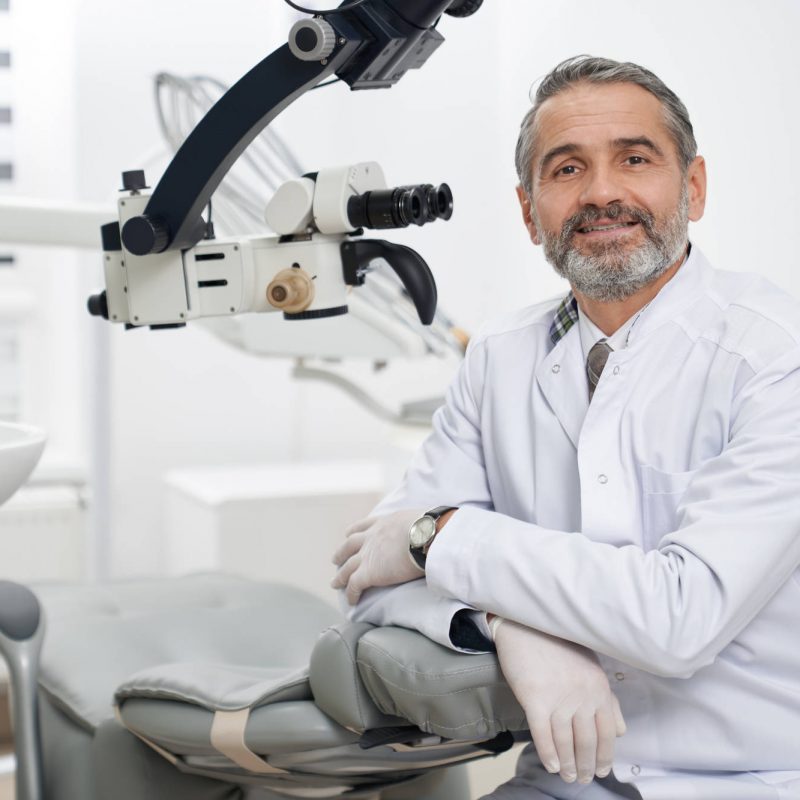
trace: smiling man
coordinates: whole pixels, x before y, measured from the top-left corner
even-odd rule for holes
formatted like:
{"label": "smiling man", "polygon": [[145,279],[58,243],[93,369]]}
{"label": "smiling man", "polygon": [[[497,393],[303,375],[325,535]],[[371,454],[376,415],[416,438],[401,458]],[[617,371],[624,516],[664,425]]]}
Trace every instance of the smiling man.
{"label": "smiling man", "polygon": [[516,777],[490,795],[497,800],[522,798],[754,800],[800,797],[800,304],[757,275],[715,270],[689,241],[687,224],[703,215],[707,178],[685,106],[654,74],[636,65],[583,56],[559,64],[542,82],[521,128],[516,154],[522,215],[532,240],[572,288],[567,297],[533,306],[490,324],[474,340],[427,439],[399,487],[368,518],[354,525],[334,557],[339,568],[334,583],[344,589],[355,619],[415,628],[445,645],[470,651],[495,647],[504,673],[528,718],[534,744],[523,752]]}

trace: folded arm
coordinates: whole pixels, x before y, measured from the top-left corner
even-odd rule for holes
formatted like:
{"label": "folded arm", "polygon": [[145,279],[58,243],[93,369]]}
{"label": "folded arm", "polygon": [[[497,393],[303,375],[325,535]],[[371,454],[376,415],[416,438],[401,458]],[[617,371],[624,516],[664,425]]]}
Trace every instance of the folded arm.
{"label": "folded arm", "polygon": [[[379,503],[367,519],[355,523],[347,532],[347,539],[333,557],[339,569],[332,585],[344,588],[355,573],[356,579],[342,597],[349,619],[380,625],[397,625],[418,630],[433,640],[454,649],[469,650],[490,648],[490,643],[480,636],[451,640],[451,630],[463,625],[464,615],[457,612],[472,610],[469,605],[442,592],[431,592],[418,569],[412,568],[408,553],[407,529],[411,521],[425,511],[439,505],[491,509],[492,503],[485,472],[478,406],[472,386],[480,383],[484,356],[481,347],[472,344],[447,394],[445,404],[434,414],[431,433],[413,459],[400,485]],[[358,585],[358,577],[368,577],[369,592]],[[392,532],[380,521],[388,521],[393,514],[396,526]],[[390,541],[378,541],[376,534],[389,534]],[[385,588],[402,581],[411,581],[395,588]],[[370,559],[369,546],[374,550],[375,558]],[[392,550],[392,559],[386,559],[387,550]],[[366,551],[364,542],[371,542]]]}
{"label": "folded arm", "polygon": [[603,653],[655,674],[686,678],[713,659],[751,621],[800,564],[800,357],[792,351],[750,382],[735,401],[735,414],[728,445],[720,455],[701,465],[682,499],[678,529],[662,538],[657,549],[646,552],[635,546],[618,547],[593,541],[579,533],[550,530],[483,509],[460,509],[435,540],[428,557],[427,582],[434,592],[457,596],[472,605]]}

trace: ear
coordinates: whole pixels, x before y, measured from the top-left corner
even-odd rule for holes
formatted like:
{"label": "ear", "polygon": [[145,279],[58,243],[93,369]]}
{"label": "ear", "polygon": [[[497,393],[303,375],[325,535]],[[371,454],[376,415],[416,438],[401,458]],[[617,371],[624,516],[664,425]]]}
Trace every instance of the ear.
{"label": "ear", "polygon": [[701,156],[697,156],[690,165],[687,171],[688,201],[688,216],[689,220],[696,222],[700,220],[704,213],[706,198],[706,191],[707,181],[705,159]]}
{"label": "ear", "polygon": [[528,231],[532,242],[536,245],[540,245],[541,241],[539,237],[538,230],[531,213],[531,200],[522,186],[518,185],[516,189],[517,196],[521,207],[524,223]]}

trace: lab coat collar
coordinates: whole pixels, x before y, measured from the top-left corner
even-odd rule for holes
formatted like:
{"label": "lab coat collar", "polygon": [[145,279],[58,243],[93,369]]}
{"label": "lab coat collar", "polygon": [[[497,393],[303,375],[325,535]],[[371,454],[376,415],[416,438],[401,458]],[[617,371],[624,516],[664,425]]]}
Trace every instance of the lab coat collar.
{"label": "lab coat collar", "polygon": [[588,360],[589,353],[594,344],[602,340],[606,341],[613,351],[623,350],[627,346],[630,332],[641,314],[646,310],[647,306],[635,312],[615,331],[611,335],[607,336],[597,327],[585,313],[579,311],[579,319],[577,324],[580,335],[584,362]]}
{"label": "lab coat collar", "polygon": [[539,364],[536,370],[536,380],[550,407],[576,449],[582,425],[588,409],[588,386],[578,325],[573,325]]}
{"label": "lab coat collar", "polygon": [[632,328],[628,340],[627,347],[615,354],[615,360],[622,361],[634,356],[637,351],[637,346],[663,325],[673,321],[688,307],[697,301],[712,279],[712,268],[698,247],[693,243],[689,256],[670,281],[666,283],[645,309]]}

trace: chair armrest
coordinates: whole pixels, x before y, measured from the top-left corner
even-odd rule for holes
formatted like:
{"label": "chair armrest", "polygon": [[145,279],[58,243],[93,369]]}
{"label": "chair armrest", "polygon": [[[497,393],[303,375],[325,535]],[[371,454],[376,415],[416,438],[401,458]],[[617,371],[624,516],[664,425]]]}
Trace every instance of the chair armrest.
{"label": "chair armrest", "polygon": [[347,729],[360,733],[368,730],[408,724],[405,720],[383,714],[377,709],[362,683],[356,663],[356,654],[358,642],[361,636],[374,628],[368,623],[344,623],[326,629],[321,635],[312,653],[309,668],[309,681],[316,705],[326,714]]}
{"label": "chair armrest", "polygon": [[17,769],[16,782],[18,800],[40,800],[42,793],[41,756],[38,726],[37,687],[40,654],[44,630],[43,619],[38,599],[27,587],[7,581],[0,581],[0,652],[8,664],[11,681]]}
{"label": "chair armrest", "polygon": [[451,740],[468,741],[486,740],[505,732],[528,731],[526,715],[503,677],[496,654],[467,654],[448,649],[415,631],[398,627],[380,627],[367,632],[359,638],[357,650],[358,671],[365,688],[374,703],[382,713],[402,717],[425,731]]}

